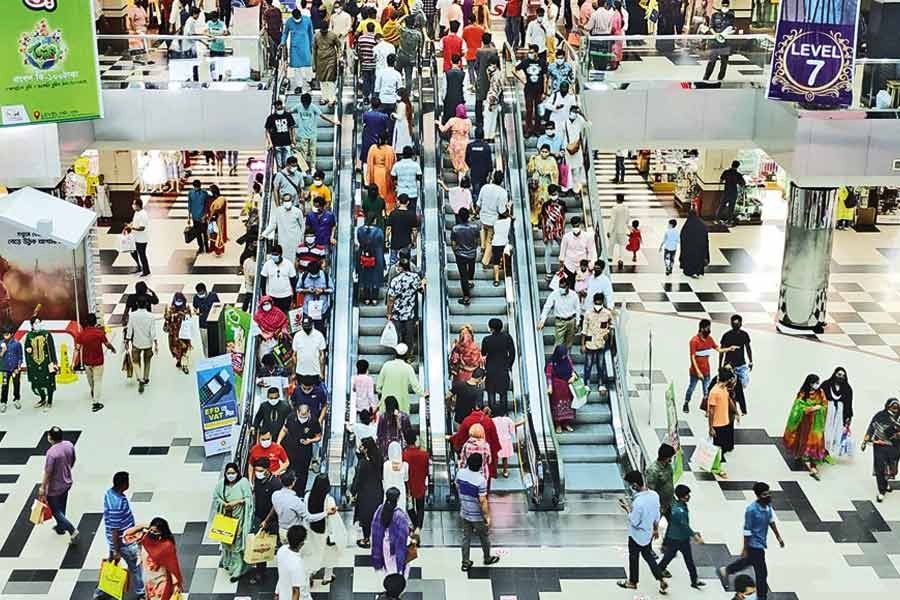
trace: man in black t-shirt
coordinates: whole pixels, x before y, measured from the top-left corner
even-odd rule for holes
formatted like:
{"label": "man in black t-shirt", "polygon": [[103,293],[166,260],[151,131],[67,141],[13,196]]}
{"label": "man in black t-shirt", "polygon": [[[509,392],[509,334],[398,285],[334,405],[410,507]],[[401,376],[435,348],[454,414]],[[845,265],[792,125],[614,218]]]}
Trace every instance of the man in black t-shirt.
{"label": "man in black t-shirt", "polygon": [[396,263],[401,252],[406,250],[409,254],[411,247],[415,245],[418,231],[418,219],[416,214],[409,209],[409,197],[402,193],[398,198],[398,205],[390,214],[386,220],[386,236],[389,240],[390,255],[389,259],[391,267]]}
{"label": "man in black t-shirt", "polygon": [[312,417],[308,406],[304,404],[297,407],[297,410],[288,417],[277,442],[283,446],[289,458],[291,469],[295,472],[297,480],[296,489],[297,495],[301,497],[305,495],[310,463],[313,457],[313,448],[315,443],[321,440],[321,428],[317,419]]}
{"label": "man in black t-shirt", "polygon": [[731,168],[723,171],[720,177],[720,183],[724,183],[724,189],[716,217],[720,221],[727,222],[732,220],[735,207],[740,188],[746,186],[746,182],[742,175],[738,170],[740,166],[740,162],[736,160],[731,163]]}
{"label": "man in black t-shirt", "polygon": [[284,103],[280,100],[275,101],[275,112],[268,116],[265,123],[265,127],[269,144],[274,148],[276,162],[279,169],[284,168],[288,157],[291,155],[291,149],[295,142],[295,128],[296,124],[294,119],[290,112],[285,111]]}
{"label": "man in black t-shirt", "polygon": [[[252,467],[253,474],[254,516],[251,532],[257,533],[261,530],[260,526],[272,510],[272,494],[283,487],[279,478],[272,475],[269,469],[269,459],[265,457],[259,457]],[[257,584],[265,574],[266,562],[254,564],[255,568],[250,577],[250,583]],[[266,524],[265,531],[277,536],[278,532],[277,518],[271,518]]]}
{"label": "man in black t-shirt", "polygon": [[749,375],[753,361],[750,336],[742,328],[742,317],[736,314],[731,317],[731,329],[721,337],[721,348],[732,347],[736,349],[720,354],[720,368],[724,365],[730,365],[733,369],[745,394],[750,382]]}
{"label": "man in black t-shirt", "polygon": [[524,84],[525,106],[525,121],[523,126],[524,134],[530,136],[538,134],[536,125],[537,111],[545,91],[546,71],[544,64],[538,58],[538,46],[533,44],[529,46],[527,58],[518,63],[515,69],[516,75]]}
{"label": "man in black t-shirt", "polygon": [[485,371],[481,368],[477,368],[472,373],[467,381],[457,380],[454,381],[448,394],[448,399],[451,397],[455,398],[454,417],[455,424],[458,426],[474,409],[483,405]]}

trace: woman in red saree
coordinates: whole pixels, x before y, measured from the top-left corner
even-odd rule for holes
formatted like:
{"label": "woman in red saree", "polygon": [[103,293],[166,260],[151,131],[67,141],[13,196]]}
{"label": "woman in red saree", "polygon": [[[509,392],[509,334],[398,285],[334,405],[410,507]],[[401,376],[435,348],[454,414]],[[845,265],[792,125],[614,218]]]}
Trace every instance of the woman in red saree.
{"label": "woman in red saree", "polygon": [[147,525],[138,525],[125,531],[122,538],[125,543],[137,543],[140,547],[140,555],[146,600],[170,600],[176,592],[181,592],[183,579],[176,553],[176,545],[167,521],[160,517],[156,517]]}
{"label": "woman in red saree", "polygon": [[469,325],[464,325],[461,329],[459,336],[450,353],[449,362],[451,372],[453,377],[453,381],[467,381],[475,369],[483,366],[483,358],[480,349],[475,340],[472,327]]}

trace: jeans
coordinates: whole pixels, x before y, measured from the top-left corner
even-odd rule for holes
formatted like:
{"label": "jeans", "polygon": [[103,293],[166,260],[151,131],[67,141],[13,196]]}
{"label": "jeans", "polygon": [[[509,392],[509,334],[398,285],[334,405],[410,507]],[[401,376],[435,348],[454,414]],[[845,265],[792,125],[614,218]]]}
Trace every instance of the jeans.
{"label": "jeans", "polygon": [[662,580],[662,571],[655,559],[653,551],[649,542],[647,545],[639,545],[633,538],[629,537],[628,543],[629,561],[629,582],[636,585],[639,581],[639,556],[643,557],[650,568],[651,572],[656,580]]}
{"label": "jeans", "polygon": [[624,183],[625,175],[625,157],[616,155],[615,160],[615,180],[620,183]]}
{"label": "jeans", "polygon": [[462,561],[465,563],[469,561],[472,534],[477,535],[480,541],[485,562],[490,558],[491,545],[487,525],[483,522],[473,522],[462,519],[463,532],[461,548],[462,556]]}
{"label": "jeans", "polygon": [[86,365],[85,370],[86,378],[88,382],[92,398],[95,402],[99,402],[102,391],[103,365],[92,366]]}
{"label": "jeans", "polygon": [[735,207],[737,198],[733,196],[723,195],[716,213],[716,218],[721,221],[730,221],[733,217]]}
{"label": "jeans", "polygon": [[395,320],[399,341],[406,344],[408,348],[408,352],[407,357],[411,359],[417,356],[416,348],[416,344],[418,336],[417,319],[413,318],[408,320]]}
{"label": "jeans", "polygon": [[698,581],[698,576],[695,564],[693,559],[690,539],[676,541],[666,539],[664,543],[665,552],[659,566],[660,570],[665,570],[680,550],[692,583],[693,584]]}
{"label": "jeans", "polygon": [[749,566],[753,567],[755,574],[757,594],[760,600],[765,600],[768,594],[767,575],[767,566],[765,560],[765,549],[751,547],[747,547],[747,556],[739,559],[726,567],[726,574],[731,574],[743,570]]}
{"label": "jeans", "polygon": [[475,276],[475,257],[469,258],[455,254],[456,261],[460,276],[460,281],[462,290],[463,298],[469,299],[472,287],[472,283],[471,283]]}
{"label": "jeans", "polygon": [[284,168],[286,161],[291,155],[291,146],[275,146],[274,149],[276,163],[279,170]]}
{"label": "jeans", "polygon": [[[153,352],[153,348],[140,348],[132,347],[132,360],[135,377],[144,382],[148,381],[149,377]],[[140,368],[143,363],[143,378],[140,377]]]}
{"label": "jeans", "polygon": [[205,253],[209,245],[207,223],[202,220],[192,220],[192,223],[199,252],[201,253]]}
{"label": "jeans", "polygon": [[606,370],[604,353],[601,349],[594,350],[588,349],[585,354],[584,374],[583,378],[586,385],[590,385],[590,377],[592,370],[596,370],[598,377],[598,384],[603,384],[606,379]]}
{"label": "jeans", "polygon": [[516,51],[521,45],[521,33],[523,20],[521,16],[505,16],[505,32],[507,43]]}
{"label": "jeans", "polygon": [[[691,398],[697,383],[701,381],[701,379],[692,373],[691,372],[689,384],[685,394],[684,404],[689,404]],[[710,375],[706,374],[702,376],[702,386],[703,397],[706,397],[708,393],[710,380],[711,379]]]}
{"label": "jeans", "polygon": [[68,490],[61,494],[53,496],[48,495],[46,498],[47,503],[51,510],[56,521],[55,529],[58,531],[63,531],[70,534],[74,533],[75,528],[72,524],[66,517],[65,513],[67,504]]}
{"label": "jeans", "polygon": [[[545,274],[553,274],[552,268],[554,263],[554,258],[559,255],[560,240],[544,240],[544,258]],[[554,246],[556,248],[555,253],[553,250]]]}
{"label": "jeans", "polygon": [[362,70],[362,85],[363,97],[367,102],[373,94],[376,74],[375,70]]}
{"label": "jeans", "polygon": [[534,93],[525,92],[525,119],[523,128],[525,136],[533,135],[536,131],[536,122],[539,118],[537,112],[542,99],[542,94],[540,90]]}
{"label": "jeans", "polygon": [[667,275],[671,274],[673,269],[676,250],[664,250],[664,260],[666,273]]}
{"label": "jeans", "polygon": [[[121,544],[119,548],[120,555],[126,563],[129,573],[128,580],[131,584],[132,589],[137,596],[143,596],[145,591],[139,555],[139,547],[137,543]],[[109,597],[98,589],[94,594],[94,598],[98,598]],[[112,558],[112,551],[110,548],[110,558]]]}
{"label": "jeans", "polygon": [[143,275],[145,276],[150,274],[150,268],[146,252],[147,246],[147,242],[136,242],[136,250],[131,253],[132,258],[134,259],[137,265],[141,270]]}
{"label": "jeans", "polygon": [[3,372],[2,395],[0,395],[0,401],[3,405],[7,404],[10,380],[12,378],[13,390],[13,398],[17,403],[21,398],[20,392],[21,372],[17,371],[13,373],[7,372]]}
{"label": "jeans", "polygon": [[707,64],[703,80],[709,80],[711,76],[717,61],[721,60],[717,78],[719,81],[723,80],[725,77],[729,61],[730,48],[727,47],[723,48],[714,48],[710,50],[709,60]]}
{"label": "jeans", "polygon": [[738,380],[743,389],[746,391],[750,384],[750,369],[748,365],[744,364],[745,365],[733,366],[733,369]]}

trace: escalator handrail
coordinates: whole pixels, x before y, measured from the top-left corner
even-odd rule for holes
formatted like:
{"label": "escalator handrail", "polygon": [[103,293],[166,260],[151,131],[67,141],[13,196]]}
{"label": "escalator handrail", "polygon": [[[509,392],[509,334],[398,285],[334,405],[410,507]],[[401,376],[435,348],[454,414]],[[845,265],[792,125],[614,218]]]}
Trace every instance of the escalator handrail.
{"label": "escalator handrail", "polygon": [[[533,356],[537,367],[539,389],[534,391],[539,399],[536,405],[539,413],[541,434],[539,438],[543,445],[537,443],[537,451],[541,453],[554,489],[553,497],[561,501],[565,492],[565,476],[560,448],[550,414],[546,380],[543,376],[545,364],[545,353],[543,345],[543,336],[539,331],[534,338]],[[522,122],[522,113],[519,102],[519,87],[513,84],[511,98],[513,107],[512,114],[514,120],[516,136],[514,150],[519,158],[519,166],[517,179],[524,215],[530,215],[530,207],[527,177],[527,161]],[[524,228],[525,258],[528,262],[527,275],[527,285],[535,318],[542,308],[538,292],[539,284],[537,277],[536,258],[532,235],[530,219],[523,216],[521,229]],[[513,56],[511,48],[505,44],[505,49]],[[529,405],[529,411],[533,411],[533,405]],[[533,438],[538,439],[536,433]]]}

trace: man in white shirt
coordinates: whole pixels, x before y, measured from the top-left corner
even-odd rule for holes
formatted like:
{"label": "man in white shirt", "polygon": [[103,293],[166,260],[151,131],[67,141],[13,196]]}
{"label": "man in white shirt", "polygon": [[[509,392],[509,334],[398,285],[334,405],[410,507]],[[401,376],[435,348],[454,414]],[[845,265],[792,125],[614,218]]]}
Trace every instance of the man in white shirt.
{"label": "man in white shirt", "polygon": [[374,92],[378,97],[381,103],[381,111],[389,115],[393,113],[399,99],[398,90],[404,86],[403,76],[395,68],[396,58],[396,54],[391,54],[386,57],[386,67],[382,69],[377,70]]}
{"label": "man in white shirt", "polygon": [[[190,9],[190,15],[185,22],[183,28],[182,32],[184,36],[198,36],[203,34],[206,28],[205,16],[196,6]],[[197,57],[197,40],[187,40],[181,42],[181,51],[187,57]],[[180,19],[180,17],[176,17],[176,11],[172,11],[173,18]]]}
{"label": "man in white shirt", "polygon": [[563,236],[560,247],[559,262],[563,264],[570,288],[574,288],[576,274],[582,260],[587,260],[592,264],[596,259],[596,247],[593,235],[587,235],[582,230],[582,218],[576,215],[571,220],[572,229]]}
{"label": "man in white shirt", "polygon": [[[136,308],[129,313],[125,334],[126,351],[130,350],[134,373],[138,381],[138,393],[143,393],[145,385],[149,383],[150,366],[153,355],[158,353],[158,341],[156,333],[156,322],[150,310],[149,300],[144,297],[138,297]],[[142,377],[140,368],[143,363]]]}
{"label": "man in white shirt", "polygon": [[[297,249],[303,239],[305,227],[305,219],[303,209],[296,195],[284,191],[281,195],[281,204],[274,207],[270,216],[268,225],[260,236],[265,238],[273,239],[277,236],[278,242],[281,246],[286,260],[293,263],[296,256]],[[276,176],[276,186],[278,181]]]}
{"label": "man in white shirt", "polygon": [[586,282],[585,298],[583,306],[583,314],[590,310],[593,303],[593,298],[596,293],[603,293],[606,308],[610,309],[614,308],[614,300],[612,283],[608,275],[604,273],[606,265],[605,260],[597,259],[593,266],[593,272],[588,278]]}
{"label": "man in white shirt", "polygon": [[131,222],[125,228],[133,235],[136,248],[131,254],[137,265],[136,273],[140,273],[142,277],[150,276],[150,269],[147,254],[147,250],[149,226],[149,215],[143,208],[143,201],[139,198],[135,198],[133,205],[134,214]]}
{"label": "man in white shirt", "polygon": [[307,535],[306,529],[300,525],[294,525],[287,530],[287,544],[281,546],[276,554],[276,561],[278,578],[275,593],[275,600],[312,600],[310,589],[310,581],[303,561],[300,554],[301,549],[305,542]]}
{"label": "man in white shirt", "polygon": [[528,46],[534,45],[538,46],[538,53],[541,64],[546,67],[547,63],[547,37],[553,34],[553,27],[546,22],[545,15],[545,9],[541,6],[537,8],[537,16],[527,25],[525,36],[525,45]]}
{"label": "man in white shirt", "polygon": [[309,317],[304,315],[301,325],[301,330],[294,335],[292,346],[295,355],[296,365],[295,370],[298,376],[311,376],[324,378],[325,368],[325,353],[327,345],[324,335],[313,327],[313,320]]}
{"label": "man in white shirt", "polygon": [[[262,267],[260,273],[263,295],[271,297],[272,303],[287,314],[291,307],[298,276],[292,261],[284,260],[281,245],[275,245],[272,250],[271,256]],[[265,302],[262,307],[265,311]]]}
{"label": "man in white shirt", "polygon": [[554,346],[564,345],[568,348],[573,347],[580,313],[580,305],[578,296],[575,292],[570,290],[567,279],[563,278],[559,282],[558,290],[553,291],[545,302],[537,327],[539,331],[543,329],[546,320],[552,311],[555,319]]}
{"label": "man in white shirt", "polygon": [[385,41],[381,33],[375,33],[376,44],[373,48],[373,53],[375,57],[376,65],[376,72],[379,72],[387,68],[387,57],[396,53],[395,47],[389,42]]}
{"label": "man in white shirt", "polygon": [[616,204],[612,210],[612,214],[607,236],[611,243],[611,247],[609,251],[609,256],[613,259],[618,258],[617,264],[620,271],[623,269],[623,262],[622,257],[624,253],[630,227],[630,212],[628,207],[624,203],[624,194],[620,193],[616,195]]}
{"label": "man in white shirt", "polygon": [[482,186],[478,198],[479,218],[481,225],[482,264],[485,268],[489,268],[491,261],[491,248],[493,241],[493,228],[500,212],[509,207],[509,201],[507,191],[503,186],[504,173],[498,170],[493,173],[492,182]]}

